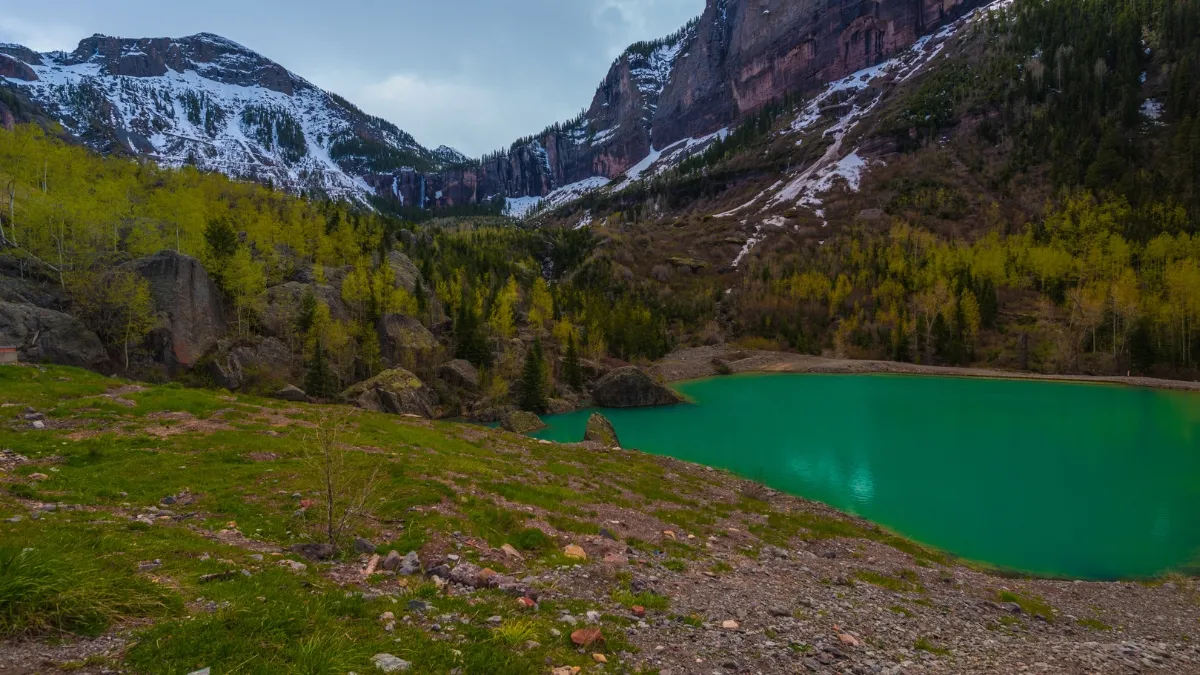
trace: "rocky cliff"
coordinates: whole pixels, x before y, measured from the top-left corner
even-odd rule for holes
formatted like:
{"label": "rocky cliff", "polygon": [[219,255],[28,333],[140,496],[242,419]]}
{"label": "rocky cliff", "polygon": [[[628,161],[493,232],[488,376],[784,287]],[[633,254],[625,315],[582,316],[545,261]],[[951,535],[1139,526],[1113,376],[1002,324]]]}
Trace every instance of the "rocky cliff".
{"label": "rocky cliff", "polygon": [[399,172],[367,178],[380,193],[407,204],[454,206],[496,197],[543,197],[559,191],[570,194],[575,186],[603,184],[624,174],[636,179],[654,164],[683,158],[702,149],[718,133],[788,92],[809,90],[885,60],[906,49],[922,37],[980,4],[977,0],[710,0],[700,18],[666,39],[632,46],[614,62],[590,105],[580,117],[513,144],[512,149],[442,173]]}
{"label": "rocky cliff", "polygon": [[[452,149],[428,150],[390,122],[366,115],[344,99],[320,89],[272,61],[236,43],[208,33],[182,38],[124,39],[98,35],[82,40],[74,51],[39,54],[19,45],[0,45],[0,86],[0,94],[16,95],[37,105],[75,136],[101,152],[145,155],[172,167],[187,164],[237,177],[267,182],[295,192],[314,192],[338,198],[366,198],[372,191],[361,179],[365,175],[404,168],[433,172],[462,160]],[[12,102],[0,95],[0,123],[8,124],[17,119]]]}
{"label": "rocky cliff", "polygon": [[555,204],[623,176],[634,180],[700,151],[741,118],[789,92],[809,90],[890,58],[942,25],[980,4],[979,0],[708,0],[704,14],[668,38],[632,45],[612,65],[587,109],[578,117],[516,142],[509,149],[473,161],[448,148],[426,149],[394,125],[366,115],[340,97],[321,90],[272,61],[222,37],[204,34],[178,39],[121,39],[97,35],[83,40],[75,51],[38,54],[17,45],[0,45],[0,82],[21,91],[83,140],[102,151],[139,153],[173,165],[191,164],[292,189],[363,198],[372,194],[400,205],[425,208],[474,204],[506,197],[514,211],[527,209],[543,197]]}

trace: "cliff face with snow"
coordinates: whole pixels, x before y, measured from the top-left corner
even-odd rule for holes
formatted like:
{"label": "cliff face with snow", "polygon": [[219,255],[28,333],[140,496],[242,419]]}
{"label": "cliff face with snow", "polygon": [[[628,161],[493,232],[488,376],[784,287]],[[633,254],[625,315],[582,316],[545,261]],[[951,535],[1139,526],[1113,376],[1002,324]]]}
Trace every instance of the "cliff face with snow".
{"label": "cliff face with snow", "polygon": [[38,54],[16,45],[0,45],[0,75],[97,150],[139,153],[170,165],[190,164],[291,189],[359,199],[374,195],[401,205],[425,208],[465,205],[507,197],[512,214],[523,215],[543,200],[552,206],[603,186],[616,187],[663,170],[704,149],[745,117],[790,91],[815,91],[854,72],[883,63],[980,4],[979,0],[709,0],[702,16],[670,37],[629,47],[613,64],[588,107],[579,117],[512,144],[510,149],[473,162],[448,147],[430,151],[390,123],[366,115],[341,98],[321,90],[273,62],[221,37],[203,34],[181,39],[127,40],[97,36],[84,40],[73,53]]}
{"label": "cliff face with snow", "polygon": [[402,168],[433,170],[464,159],[453,150],[429,151],[389,122],[366,115],[341,98],[320,89],[273,62],[237,44],[214,35],[202,34],[179,39],[120,39],[96,35],[82,41],[74,52],[35,53],[18,45],[0,45],[0,76],[87,144],[103,152],[124,152],[150,157],[169,166],[192,165],[297,191],[317,192],[334,197],[363,199],[372,192],[362,176]]}
{"label": "cliff face with snow", "polygon": [[507,152],[443,174],[397,173],[367,179],[382,192],[407,203],[464,204],[500,195],[509,197],[513,212],[519,215],[543,196],[552,204],[560,197],[604,185],[660,171],[702,149],[743,118],[791,91],[816,91],[828,83],[883,62],[908,49],[920,39],[981,4],[978,0],[709,0],[701,18],[667,39],[633,46],[614,63],[583,116],[516,144]]}

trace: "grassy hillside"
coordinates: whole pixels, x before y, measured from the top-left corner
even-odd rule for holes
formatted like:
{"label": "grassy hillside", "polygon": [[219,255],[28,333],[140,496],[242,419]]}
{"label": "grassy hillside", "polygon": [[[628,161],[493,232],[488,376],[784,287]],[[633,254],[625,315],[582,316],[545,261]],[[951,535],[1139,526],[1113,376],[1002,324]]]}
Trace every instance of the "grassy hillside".
{"label": "grassy hillside", "polygon": [[[994,577],[845,516],[716,471],[634,452],[549,444],[486,429],[166,386],[148,388],[68,368],[4,366],[0,372],[0,662],[14,672],[98,672],[105,667],[140,673],[279,673],[375,672],[373,657],[386,653],[409,662],[413,673],[544,673],[567,665],[593,672],[686,672],[698,662],[731,662],[769,673],[797,668],[897,667],[916,657],[929,672],[952,672],[1042,661],[1050,652],[1071,660],[1116,637],[1149,659],[1153,635],[1194,633],[1196,598],[1192,581],[1177,575],[1164,584],[1079,584]],[[352,491],[375,475],[377,487],[332,560],[316,563],[293,552],[291,546],[323,541],[324,499],[309,458],[330,413],[348,420],[339,441]],[[506,591],[443,583],[428,575],[363,574],[373,553],[418,551],[426,572],[473,563],[504,574]],[[570,636],[584,627],[599,627],[605,640],[579,647]],[[1168,648],[1175,664],[1200,663],[1200,652]],[[352,536],[367,538],[377,549],[355,549]],[[588,557],[571,557],[573,544]]]}

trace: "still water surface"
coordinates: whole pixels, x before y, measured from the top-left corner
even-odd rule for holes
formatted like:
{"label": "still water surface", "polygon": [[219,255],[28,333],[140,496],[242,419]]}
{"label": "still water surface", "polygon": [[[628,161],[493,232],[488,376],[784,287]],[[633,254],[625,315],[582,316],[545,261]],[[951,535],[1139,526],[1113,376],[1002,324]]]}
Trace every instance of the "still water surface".
{"label": "still water surface", "polygon": [[[1143,577],[1200,563],[1200,395],[1110,386],[1043,382],[955,378],[776,374],[738,376],[681,383],[675,387],[694,404],[655,409],[607,410],[624,446],[726,469],[871,520],[915,540],[972,560],[1030,573],[1092,579]],[[581,441],[590,410],[546,418],[549,427],[535,436],[557,442]]]}

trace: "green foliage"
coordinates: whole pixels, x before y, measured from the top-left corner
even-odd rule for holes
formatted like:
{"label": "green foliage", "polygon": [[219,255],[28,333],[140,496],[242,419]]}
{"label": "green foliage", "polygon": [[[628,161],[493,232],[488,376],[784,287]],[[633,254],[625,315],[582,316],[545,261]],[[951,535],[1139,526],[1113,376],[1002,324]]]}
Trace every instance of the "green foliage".
{"label": "green foliage", "polygon": [[538,413],[544,413],[548,405],[548,391],[549,371],[539,338],[532,345],[527,352],[520,385],[521,393],[520,405],[523,410]]}
{"label": "green foliage", "polygon": [[23,549],[17,546],[0,546],[0,636],[55,636],[66,633],[93,636],[98,635],[115,622],[160,615],[169,607],[165,596],[148,581],[135,577],[132,570],[103,570],[88,561],[88,551],[78,551],[65,560],[62,555],[38,549]]}

